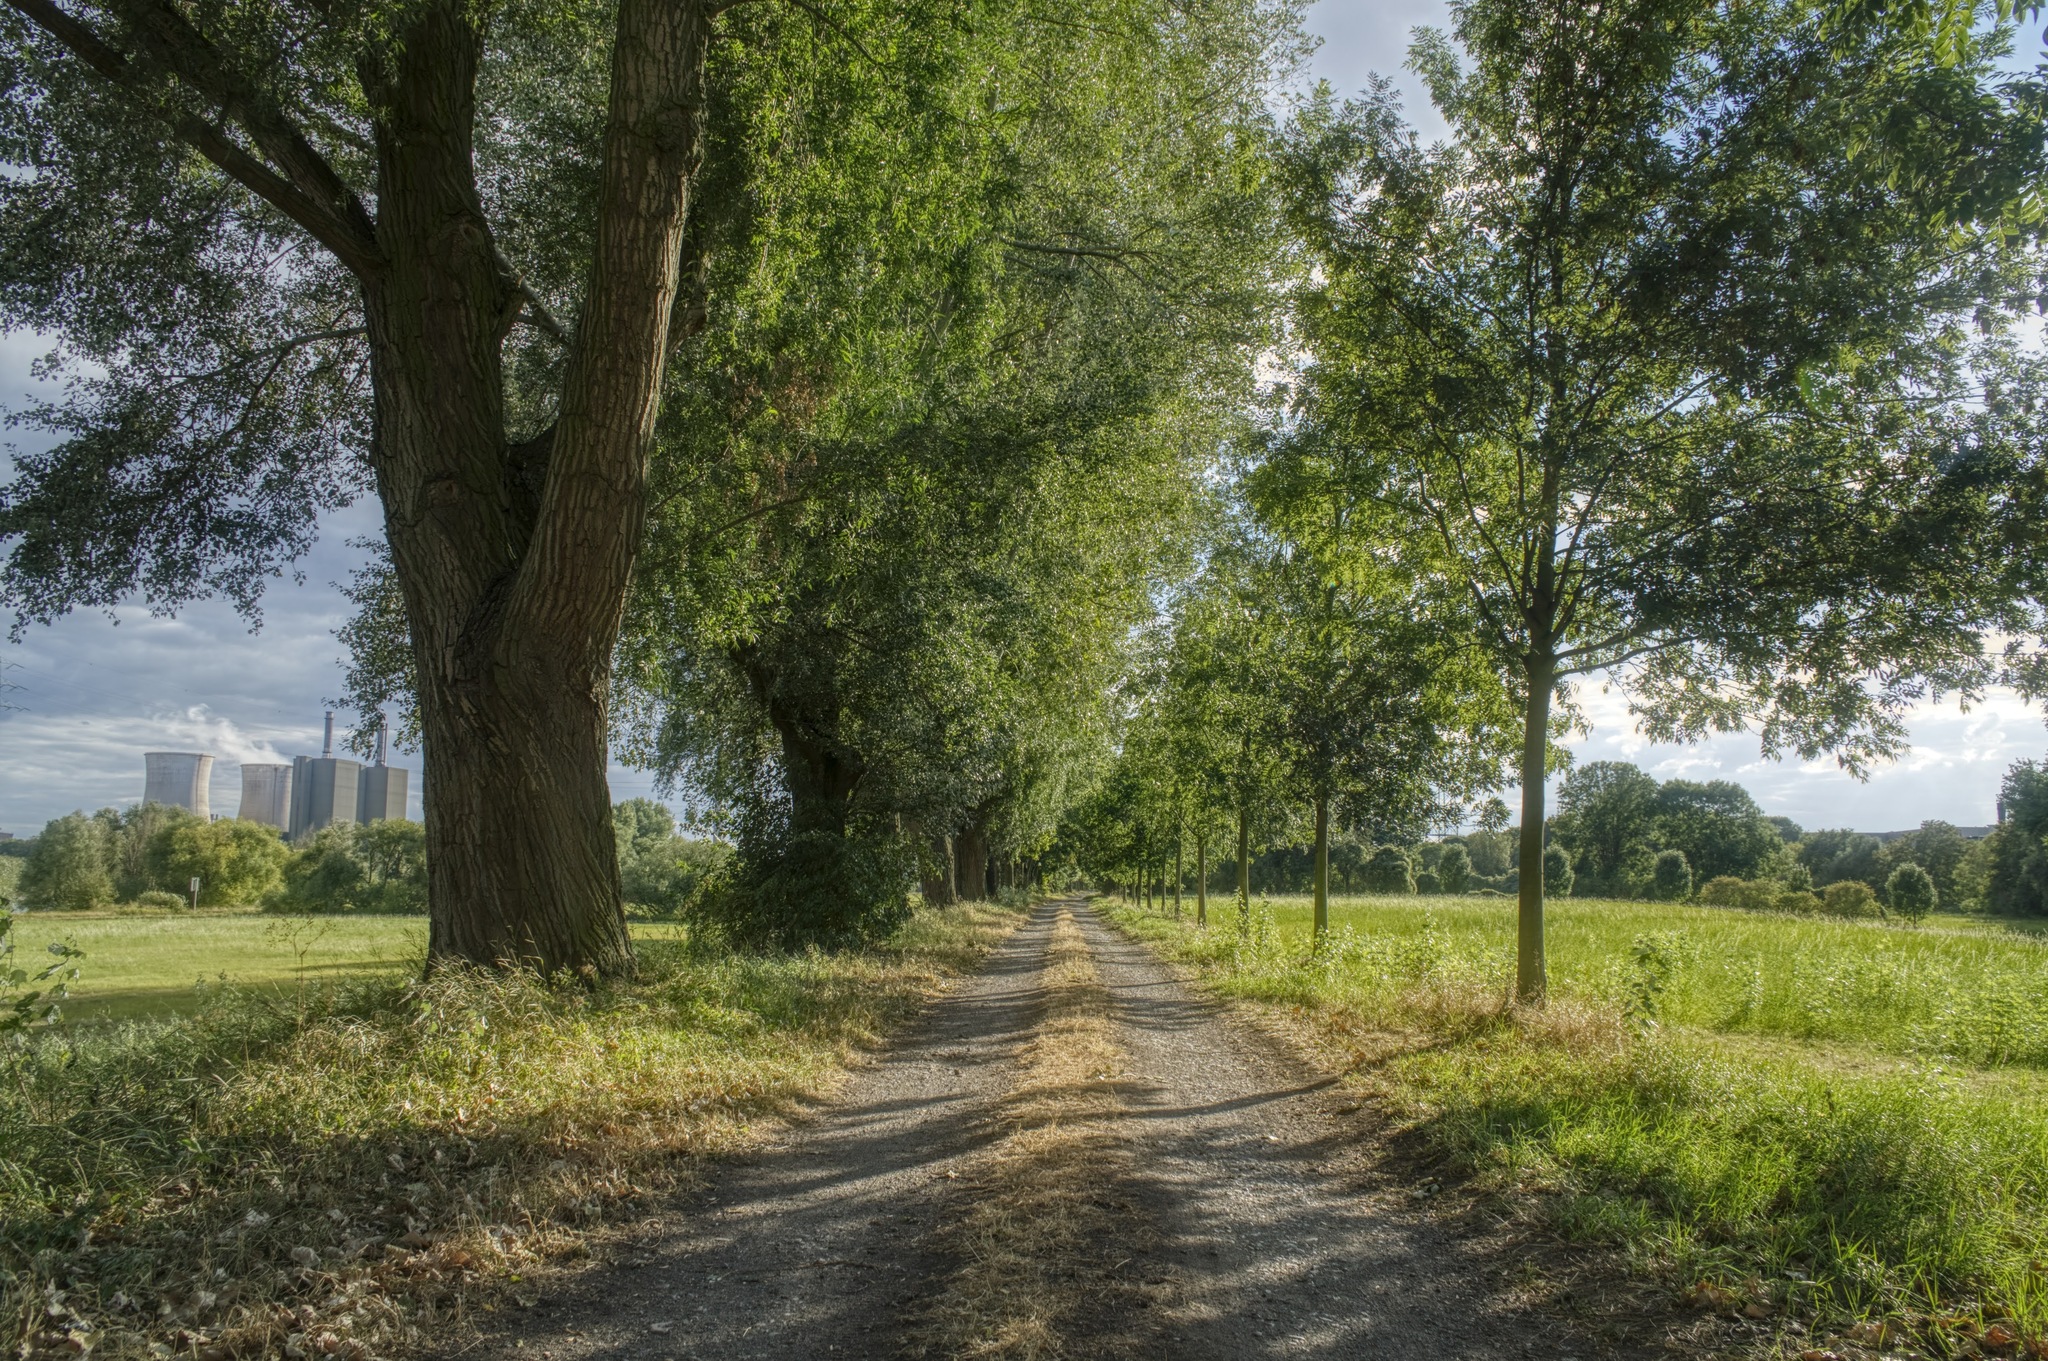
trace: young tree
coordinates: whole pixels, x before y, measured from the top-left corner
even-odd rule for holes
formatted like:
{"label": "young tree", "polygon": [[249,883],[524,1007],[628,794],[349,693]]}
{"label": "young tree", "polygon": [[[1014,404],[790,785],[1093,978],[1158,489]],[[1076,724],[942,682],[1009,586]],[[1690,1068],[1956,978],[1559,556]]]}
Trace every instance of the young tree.
{"label": "young tree", "polygon": [[[1986,96],[1981,84],[2010,27],[1962,35],[1936,53],[1881,7],[1834,18],[1795,2],[1725,5],[1701,0],[1469,0],[1455,8],[1455,38],[1426,34],[1412,56],[1452,129],[1449,143],[1427,150],[1404,132],[1385,86],[1341,112],[1325,97],[1304,112],[1297,141],[1303,224],[1323,269],[1300,301],[1311,365],[1296,399],[1302,422],[1358,449],[1361,484],[1441,547],[1445,587],[1468,600],[1523,709],[1518,995],[1540,1003],[1545,987],[1542,852],[1556,700],[1570,676],[1606,671],[1625,681],[1654,735],[1675,739],[1757,723],[1767,750],[1836,751],[1853,767],[1897,749],[1901,706],[1932,685],[1968,685],[1984,675],[1971,535],[1984,532],[1981,499],[1946,482],[1955,443],[1938,417],[1971,393],[1956,323],[2006,324],[1998,309],[2030,291],[2030,254],[1977,217],[2015,199],[2041,157],[2039,117]],[[1901,100],[1927,116],[1895,118]]]}
{"label": "young tree", "polygon": [[1890,910],[1914,925],[1918,925],[1938,905],[1938,894],[1932,879],[1926,870],[1909,862],[1900,865],[1891,872],[1886,884],[1886,898]]}

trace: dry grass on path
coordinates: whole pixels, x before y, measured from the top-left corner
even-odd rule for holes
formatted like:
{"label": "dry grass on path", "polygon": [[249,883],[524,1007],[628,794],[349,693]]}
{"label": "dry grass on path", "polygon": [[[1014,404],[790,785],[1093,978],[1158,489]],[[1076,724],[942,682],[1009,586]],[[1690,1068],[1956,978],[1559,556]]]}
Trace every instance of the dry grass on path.
{"label": "dry grass on path", "polygon": [[1000,1136],[962,1183],[960,1214],[941,1239],[962,1264],[933,1305],[923,1328],[924,1350],[938,1355],[1035,1361],[1076,1354],[1071,1340],[1133,1287],[1114,1273],[1128,1259],[1137,1211],[1119,1191],[1132,1156],[1118,1129],[1123,1106],[1116,1089],[1129,1057],[1117,1040],[1107,995],[1073,913],[1061,908],[1053,928],[1044,980],[1047,1012],[1036,1036],[1024,1052],[1014,1086],[993,1116]]}

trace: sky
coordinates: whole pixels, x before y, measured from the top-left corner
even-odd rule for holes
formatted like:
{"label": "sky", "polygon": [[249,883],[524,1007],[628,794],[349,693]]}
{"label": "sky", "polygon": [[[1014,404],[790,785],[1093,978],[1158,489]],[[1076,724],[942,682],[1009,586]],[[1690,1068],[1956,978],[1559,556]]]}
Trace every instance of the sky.
{"label": "sky", "polygon": [[[341,693],[344,662],[333,632],[348,612],[337,586],[361,560],[346,540],[377,532],[377,509],[367,502],[330,517],[312,554],[268,592],[259,630],[220,602],[201,602],[165,619],[138,608],[73,615],[0,648],[1,678],[19,688],[1,693],[0,774],[0,830],[26,836],[67,811],[131,804],[141,797],[145,750],[199,750],[215,754],[211,798],[214,811],[232,813],[239,801],[239,765],[318,753],[324,702]],[[1594,684],[1581,697],[1592,731],[1569,742],[1578,761],[1630,760],[1659,778],[1730,779],[1747,786],[1766,810],[1804,825],[1897,831],[1936,817],[1969,827],[1991,822],[2000,775],[2012,761],[2048,752],[2041,714],[2008,693],[1995,693],[1967,714],[1953,701],[1918,709],[1911,720],[1912,750],[1860,783],[1831,762],[1762,761],[1754,737],[1733,734],[1690,747],[1646,743],[1635,731],[1621,697]],[[1434,0],[1327,0],[1310,12],[1309,27],[1322,40],[1307,73],[1351,94],[1376,70],[1395,79],[1413,122],[1429,137],[1443,131],[1417,81],[1401,68],[1412,28],[1447,21],[1447,6]],[[0,404],[14,404],[30,387],[29,365],[45,348],[34,335],[0,336]],[[614,798],[653,795],[653,776],[612,765]],[[392,763],[419,768],[418,755],[399,755]],[[420,787],[415,773],[411,811],[418,817]]]}

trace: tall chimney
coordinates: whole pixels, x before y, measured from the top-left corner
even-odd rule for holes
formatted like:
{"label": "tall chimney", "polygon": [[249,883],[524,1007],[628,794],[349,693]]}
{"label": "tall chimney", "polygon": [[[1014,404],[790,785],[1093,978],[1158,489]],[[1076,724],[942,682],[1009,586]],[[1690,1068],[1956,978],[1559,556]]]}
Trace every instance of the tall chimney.
{"label": "tall chimney", "polygon": [[388,718],[380,713],[380,725],[376,749],[376,757],[375,764],[379,767],[386,766],[388,735]]}
{"label": "tall chimney", "polygon": [[334,715],[332,711],[328,711],[325,715],[325,729],[324,733],[322,758],[331,758],[333,754]]}

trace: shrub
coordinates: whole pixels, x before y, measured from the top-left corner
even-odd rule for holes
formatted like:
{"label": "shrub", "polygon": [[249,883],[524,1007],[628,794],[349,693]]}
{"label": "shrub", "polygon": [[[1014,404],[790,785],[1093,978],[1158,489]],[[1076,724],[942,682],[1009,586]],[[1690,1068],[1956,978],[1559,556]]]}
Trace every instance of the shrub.
{"label": "shrub", "polygon": [[20,897],[27,906],[63,910],[85,910],[114,900],[114,888],[109,868],[109,839],[106,824],[79,811],[47,823],[24,867],[20,884]]}
{"label": "shrub", "polygon": [[1471,859],[1465,846],[1457,843],[1449,843],[1443,847],[1436,871],[1442,890],[1447,893],[1462,893],[1471,886],[1474,877]]}
{"label": "shrub", "polygon": [[887,824],[849,826],[845,831],[789,828],[786,810],[771,805],[750,811],[742,822],[739,849],[688,906],[689,919],[708,934],[736,944],[787,949],[813,945],[844,947],[884,937],[910,914],[908,890],[915,881],[916,859],[912,847]]}
{"label": "shrub", "polygon": [[1390,894],[1413,894],[1416,890],[1412,864],[1402,848],[1390,845],[1377,848],[1366,863],[1362,875],[1367,892]]}
{"label": "shrub", "polygon": [[290,853],[275,830],[263,824],[238,819],[204,822],[195,820],[168,823],[152,835],[146,854],[151,881],[168,892],[198,878],[200,906],[258,903],[277,890],[281,883],[280,871]]}
{"label": "shrub", "polygon": [[177,910],[186,907],[189,900],[177,894],[162,889],[151,889],[138,894],[134,900],[138,906],[162,910]]}
{"label": "shrub", "polygon": [[1692,889],[1692,870],[1683,852],[1675,849],[1667,849],[1657,854],[1653,867],[1652,890],[1658,900],[1677,901],[1690,896]]}
{"label": "shrub", "polygon": [[1802,915],[1818,915],[1825,909],[1821,898],[1809,890],[1781,889],[1776,904],[1777,910]]}
{"label": "shrub", "polygon": [[1931,875],[1918,865],[1908,862],[1895,869],[1887,880],[1886,891],[1891,910],[1916,925],[1937,907],[1938,894]]}
{"label": "shrub", "polygon": [[426,863],[423,825],[391,818],[364,825],[334,824],[321,829],[294,850],[282,868],[281,887],[264,903],[269,910],[304,913],[362,912],[383,913],[420,913],[426,909]]}
{"label": "shrub", "polygon": [[1842,880],[1828,885],[1822,894],[1823,910],[1827,915],[1849,919],[1877,917],[1881,914],[1874,894],[1868,886],[1859,880]]}
{"label": "shrub", "polygon": [[1701,887],[1698,897],[1700,902],[1707,905],[1729,907],[1751,911],[1770,911],[1778,908],[1782,890],[1776,882],[1746,880],[1730,876],[1717,876]]}
{"label": "shrub", "polygon": [[1568,855],[1561,846],[1553,845],[1545,849],[1543,860],[1543,881],[1546,894],[1553,896],[1569,896],[1575,881],[1575,875]]}
{"label": "shrub", "polygon": [[1424,871],[1415,875],[1415,891],[1420,894],[1436,894],[1442,891],[1442,883],[1438,874],[1428,871]]}
{"label": "shrub", "polygon": [[1812,873],[1808,867],[1795,861],[1780,875],[1780,881],[1786,890],[1793,893],[1812,893],[1814,886]]}

